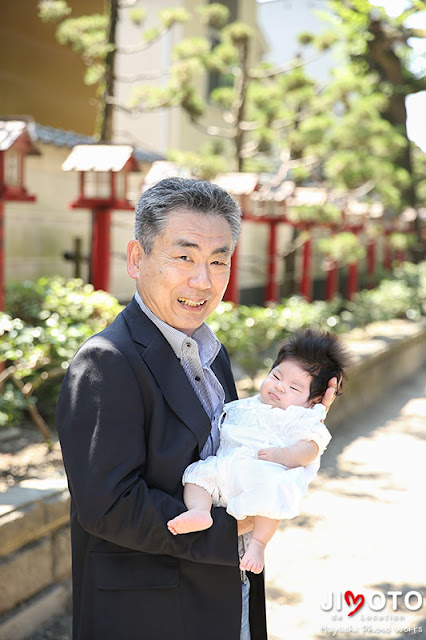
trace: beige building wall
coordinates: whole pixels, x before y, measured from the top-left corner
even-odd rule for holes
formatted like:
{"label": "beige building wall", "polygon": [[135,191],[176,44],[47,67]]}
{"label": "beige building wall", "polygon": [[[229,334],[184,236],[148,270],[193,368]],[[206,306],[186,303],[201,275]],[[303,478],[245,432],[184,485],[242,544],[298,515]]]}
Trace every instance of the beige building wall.
{"label": "beige building wall", "polygon": [[[85,67],[82,61],[67,47],[59,45],[55,36],[56,26],[52,23],[43,23],[37,16],[37,0],[0,0],[0,116],[21,115],[31,115],[36,122],[44,125],[76,131],[83,134],[93,135],[96,116],[95,89],[84,84],[83,79]],[[72,18],[87,13],[103,12],[103,0],[71,0]]]}
{"label": "beige building wall", "polygon": [[[83,237],[83,249],[87,254],[90,229],[89,213],[83,210],[72,210],[67,206],[78,194],[78,174],[61,172],[61,165],[71,150],[50,145],[37,144],[43,155],[26,157],[26,183],[30,193],[36,195],[37,202],[5,202],[5,268],[6,282],[33,279],[46,275],[59,274],[70,278],[73,274],[73,265],[62,258],[64,252],[72,250],[74,236]],[[83,274],[87,277],[87,270],[83,269]]]}

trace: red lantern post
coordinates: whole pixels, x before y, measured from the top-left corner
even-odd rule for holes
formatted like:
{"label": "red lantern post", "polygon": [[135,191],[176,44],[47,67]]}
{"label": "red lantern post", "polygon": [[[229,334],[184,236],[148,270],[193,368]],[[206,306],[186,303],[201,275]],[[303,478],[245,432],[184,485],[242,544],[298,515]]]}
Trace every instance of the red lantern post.
{"label": "red lantern post", "polygon": [[274,221],[269,221],[268,261],[268,267],[267,282],[265,298],[266,302],[278,302],[279,298],[279,284],[277,276],[277,233],[279,220]]}
{"label": "red lantern post", "polygon": [[332,300],[336,296],[338,287],[338,270],[336,262],[332,260],[330,260],[327,271],[326,282],[326,287],[325,296],[327,301]]}
{"label": "red lantern post", "polygon": [[231,261],[231,265],[230,276],[227,288],[224,296],[224,300],[231,302],[237,305],[239,304],[240,295],[239,286],[238,272],[239,264],[239,254],[238,243],[233,253]]}
{"label": "red lantern post", "polygon": [[359,277],[358,273],[359,267],[358,262],[355,262],[348,265],[347,291],[347,296],[346,296],[348,300],[353,300],[353,298],[358,289],[358,285]]}
{"label": "red lantern post", "polygon": [[28,122],[17,120],[0,120],[0,311],[5,309],[4,246],[4,202],[8,201],[19,202],[34,202],[36,199],[34,195],[30,195],[24,183],[25,171],[25,155],[41,155],[31,138]]}
{"label": "red lantern post", "polygon": [[374,285],[375,266],[376,260],[376,243],[374,239],[370,239],[367,246],[367,268],[368,288],[372,288]]}
{"label": "red lantern post", "polygon": [[[302,269],[302,276],[300,286],[300,294],[305,297],[308,302],[311,302],[312,294],[312,278],[311,274],[312,252],[312,239],[310,233],[303,246]],[[306,231],[308,231],[310,227],[306,226]]]}

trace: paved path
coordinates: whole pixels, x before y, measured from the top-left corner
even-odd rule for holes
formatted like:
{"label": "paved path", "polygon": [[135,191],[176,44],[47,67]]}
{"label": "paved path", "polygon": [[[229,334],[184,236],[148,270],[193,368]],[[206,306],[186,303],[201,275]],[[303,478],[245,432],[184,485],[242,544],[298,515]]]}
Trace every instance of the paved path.
{"label": "paved path", "polygon": [[[373,639],[377,640],[426,639],[426,517],[425,510],[426,470],[426,369],[384,397],[371,411],[362,411],[337,431],[324,455],[320,474],[305,499],[303,515],[282,525],[267,549],[267,580],[269,640],[321,640],[335,637],[347,640]],[[339,612],[338,601],[348,591],[352,591],[356,603],[349,594],[349,607],[343,599]],[[424,604],[419,610],[409,610],[403,601],[409,591],[408,605],[413,609],[424,599]],[[355,614],[348,616],[362,600],[358,595],[363,595],[366,601]],[[389,591],[401,591],[402,595],[388,596]],[[333,593],[333,608],[327,602]],[[372,607],[369,600],[374,592]],[[391,609],[395,600],[397,609]]]}
{"label": "paved path", "polygon": [[[426,639],[426,523],[425,510],[426,468],[426,370],[408,381],[383,398],[373,410],[361,412],[337,431],[323,457],[322,469],[305,500],[303,515],[282,525],[267,549],[267,580],[269,640],[326,640],[334,637],[344,640],[400,640],[408,638]],[[70,617],[63,616],[50,624],[48,629],[34,635],[31,640],[69,640]],[[339,611],[335,601],[351,590],[355,599],[362,594],[367,601],[354,615],[347,616],[361,600],[347,606],[344,599]],[[411,611],[405,607],[403,598],[411,591],[407,604],[413,608],[417,606],[419,597],[424,598],[425,603],[420,610]],[[370,608],[369,599],[374,592],[373,605],[377,609],[385,598],[387,605],[382,611],[375,611]],[[321,604],[327,606],[331,592],[334,599],[332,610],[322,611]],[[401,591],[403,596],[388,596],[389,591]],[[397,601],[397,610],[392,611],[392,597]]]}

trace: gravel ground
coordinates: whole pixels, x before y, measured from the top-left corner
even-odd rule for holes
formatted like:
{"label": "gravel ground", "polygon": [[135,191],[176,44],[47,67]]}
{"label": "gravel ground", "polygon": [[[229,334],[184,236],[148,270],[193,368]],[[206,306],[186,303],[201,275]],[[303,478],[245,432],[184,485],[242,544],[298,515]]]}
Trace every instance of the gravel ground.
{"label": "gravel ground", "polygon": [[60,615],[56,617],[47,624],[39,629],[28,638],[28,640],[71,640],[71,635],[72,619],[70,614],[66,613],[67,614]]}

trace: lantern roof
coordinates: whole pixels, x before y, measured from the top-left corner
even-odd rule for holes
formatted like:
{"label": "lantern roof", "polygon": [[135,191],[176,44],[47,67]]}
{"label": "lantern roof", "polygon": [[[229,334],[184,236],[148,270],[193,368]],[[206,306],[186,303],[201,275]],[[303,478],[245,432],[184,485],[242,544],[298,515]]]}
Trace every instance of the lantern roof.
{"label": "lantern roof", "polygon": [[0,151],[6,151],[15,145],[24,149],[27,154],[34,155],[40,155],[40,152],[34,143],[30,128],[30,123],[24,120],[4,119],[0,119]]}
{"label": "lantern roof", "polygon": [[131,170],[135,170],[137,166],[133,147],[129,145],[95,144],[82,144],[74,147],[71,153],[62,165],[64,171],[73,171],[117,172],[123,170],[126,166]]}

